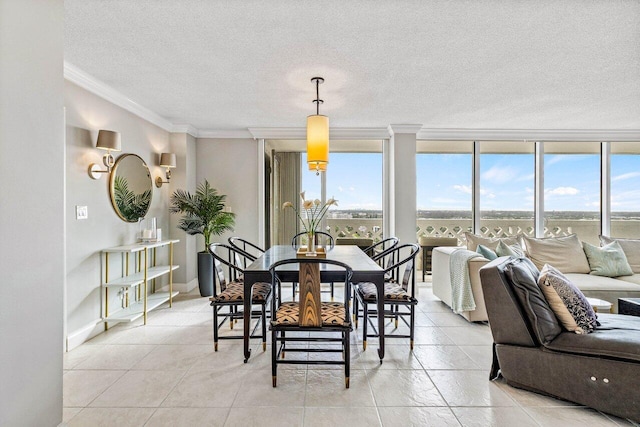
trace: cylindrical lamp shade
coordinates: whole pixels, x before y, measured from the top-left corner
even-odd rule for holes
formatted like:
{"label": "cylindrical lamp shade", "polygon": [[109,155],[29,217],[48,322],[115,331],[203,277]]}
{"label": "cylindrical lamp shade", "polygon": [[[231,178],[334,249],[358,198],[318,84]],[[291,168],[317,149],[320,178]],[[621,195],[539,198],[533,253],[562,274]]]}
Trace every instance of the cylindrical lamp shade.
{"label": "cylindrical lamp shade", "polygon": [[319,115],[311,115],[307,117],[307,162],[315,164],[324,164],[328,163],[329,155],[329,119],[327,116]]}
{"label": "cylindrical lamp shade", "polygon": [[325,163],[308,163],[309,172],[310,171],[315,171],[326,172],[327,168],[327,164]]}
{"label": "cylindrical lamp shade", "polygon": [[176,155],[173,153],[162,153],[160,159],[160,165],[161,167],[174,168],[176,167]]}
{"label": "cylindrical lamp shade", "polygon": [[96,148],[107,150],[117,151],[121,151],[121,136],[119,132],[112,131],[108,130],[99,130]]}

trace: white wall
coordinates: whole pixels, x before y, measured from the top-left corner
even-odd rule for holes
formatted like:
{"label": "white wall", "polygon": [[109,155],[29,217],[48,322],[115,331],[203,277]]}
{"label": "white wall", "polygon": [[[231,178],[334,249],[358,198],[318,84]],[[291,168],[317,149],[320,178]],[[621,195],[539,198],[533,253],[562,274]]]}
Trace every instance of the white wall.
{"label": "white wall", "polygon": [[[198,185],[207,178],[212,187],[216,188],[218,192],[227,196],[227,204],[236,215],[235,231],[219,236],[214,236],[211,241],[218,242],[225,242],[229,236],[238,236],[253,242],[259,242],[258,213],[258,176],[257,141],[250,139],[198,139],[196,146],[196,172]],[[198,236],[198,251],[204,250],[204,240]]]}
{"label": "white wall", "polygon": [[[102,166],[102,150],[95,149],[96,130],[107,129],[121,132],[122,152],[113,154],[115,158],[124,153],[133,153],[141,157],[149,167],[153,180],[160,175],[164,176],[164,170],[158,166],[160,152],[169,152],[169,133],[150,123],[69,82],[65,82],[64,97],[66,112],[66,185],[67,195],[65,203],[67,236],[67,333],[69,347],[73,348],[103,329],[103,324],[99,322],[101,315],[101,249],[135,242],[139,226],[135,223],[128,223],[120,219],[113,210],[110,200],[108,173],[97,180],[91,179],[87,172],[88,164],[95,162]],[[171,190],[168,185],[158,188],[153,184],[151,208],[146,217],[156,217],[165,239],[174,235],[176,231],[169,228],[168,202]],[[75,220],[75,205],[88,206],[88,220]],[[111,278],[119,277],[120,271],[117,264],[109,267]],[[109,303],[112,308],[121,305],[113,291]],[[167,250],[158,250],[158,263],[166,259]],[[157,283],[162,285],[166,277]]]}
{"label": "white wall", "polygon": [[63,0],[35,1],[31,0],[11,1],[0,0],[0,181],[3,187],[0,202],[0,252],[2,293],[0,303],[0,426],[57,426],[62,420],[62,358],[64,286],[64,180],[65,154],[63,116]]}

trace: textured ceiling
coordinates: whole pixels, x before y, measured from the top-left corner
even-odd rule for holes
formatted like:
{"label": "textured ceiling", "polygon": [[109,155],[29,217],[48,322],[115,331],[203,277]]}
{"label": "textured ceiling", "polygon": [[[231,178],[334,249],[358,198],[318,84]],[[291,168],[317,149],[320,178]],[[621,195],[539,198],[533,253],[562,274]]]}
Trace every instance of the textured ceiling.
{"label": "textured ceiling", "polygon": [[391,123],[417,123],[429,128],[573,129],[640,129],[640,2],[611,0],[515,1],[312,1],[297,1],[65,0],[65,60],[176,124],[190,124],[200,129],[231,130],[252,127],[303,127],[306,115],[314,113],[315,88],[309,78],[320,74],[326,81],[320,88],[322,114],[330,115],[331,127],[385,127]]}

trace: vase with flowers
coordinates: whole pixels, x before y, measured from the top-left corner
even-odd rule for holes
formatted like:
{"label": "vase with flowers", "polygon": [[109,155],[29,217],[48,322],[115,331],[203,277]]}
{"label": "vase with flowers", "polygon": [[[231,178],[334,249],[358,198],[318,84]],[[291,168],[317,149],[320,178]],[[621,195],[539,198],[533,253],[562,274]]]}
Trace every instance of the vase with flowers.
{"label": "vase with flowers", "polygon": [[300,209],[291,202],[285,202],[282,207],[284,209],[289,208],[293,209],[307,234],[307,252],[311,253],[315,253],[315,234],[320,223],[330,207],[338,205],[338,201],[333,198],[328,199],[324,204],[318,199],[312,200],[305,199],[305,193],[304,191],[300,193],[301,201]]}

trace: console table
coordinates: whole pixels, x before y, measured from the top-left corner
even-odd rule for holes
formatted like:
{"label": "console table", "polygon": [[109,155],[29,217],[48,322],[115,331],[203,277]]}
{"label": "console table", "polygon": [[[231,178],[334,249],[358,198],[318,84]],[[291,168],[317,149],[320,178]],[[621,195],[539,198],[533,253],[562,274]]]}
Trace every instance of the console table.
{"label": "console table", "polygon": [[[173,273],[179,266],[173,264],[173,245],[180,240],[171,239],[155,242],[126,245],[104,249],[102,253],[104,280],[101,285],[103,291],[102,318],[107,331],[109,322],[131,322],[143,316],[145,326],[147,322],[147,313],[168,301],[171,308],[173,297],[179,293],[173,290]],[[110,256],[120,254],[121,268],[120,277],[114,279],[110,278]],[[112,289],[117,289],[123,301],[121,309],[109,312],[109,296]],[[169,261],[167,265],[156,265],[156,248],[168,247],[169,253]],[[155,292],[155,279],[168,274],[169,292]],[[149,284],[152,280],[153,287],[152,292],[149,294]]]}

